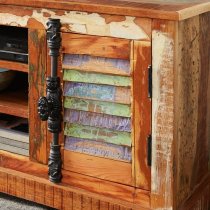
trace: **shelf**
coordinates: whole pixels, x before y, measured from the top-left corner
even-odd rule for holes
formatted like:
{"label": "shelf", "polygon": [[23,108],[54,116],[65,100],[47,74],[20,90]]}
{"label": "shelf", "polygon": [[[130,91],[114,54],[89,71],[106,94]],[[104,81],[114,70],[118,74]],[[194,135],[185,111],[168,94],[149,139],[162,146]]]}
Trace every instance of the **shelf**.
{"label": "shelf", "polygon": [[6,91],[0,92],[0,113],[2,113],[16,116],[26,118],[28,118],[29,113],[28,108],[28,99],[26,95],[23,90],[17,90],[15,91]]}
{"label": "shelf", "polygon": [[23,63],[19,62],[11,61],[4,60],[0,60],[0,68],[3,68],[13,70],[24,72],[28,73],[28,64]]}

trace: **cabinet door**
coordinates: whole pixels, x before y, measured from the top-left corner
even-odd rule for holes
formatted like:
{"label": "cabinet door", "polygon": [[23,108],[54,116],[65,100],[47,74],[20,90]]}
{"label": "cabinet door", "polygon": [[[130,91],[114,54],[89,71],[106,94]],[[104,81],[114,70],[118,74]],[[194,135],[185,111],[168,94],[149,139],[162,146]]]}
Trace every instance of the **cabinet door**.
{"label": "cabinet door", "polygon": [[[145,96],[141,94],[147,92],[147,81],[145,73],[150,62],[150,42],[137,42],[129,40],[113,38],[62,33],[62,61],[63,83],[64,125],[64,140],[63,165],[64,169],[95,177],[128,185],[142,187],[148,189],[148,177],[142,176],[147,169],[140,164],[146,160],[146,138],[141,142],[140,130],[148,123],[144,122],[144,114],[140,113],[140,109],[150,115],[151,105],[145,101]],[[144,187],[138,177],[145,177],[142,183],[147,183]]]}

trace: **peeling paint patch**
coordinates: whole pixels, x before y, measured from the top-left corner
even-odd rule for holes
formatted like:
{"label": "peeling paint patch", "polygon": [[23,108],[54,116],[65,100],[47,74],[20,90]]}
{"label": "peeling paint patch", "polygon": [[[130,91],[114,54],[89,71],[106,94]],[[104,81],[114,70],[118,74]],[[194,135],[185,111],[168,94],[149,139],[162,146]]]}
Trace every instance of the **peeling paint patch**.
{"label": "peeling paint patch", "polygon": [[135,23],[135,17],[121,16],[114,16],[109,16],[108,20],[107,19],[108,16],[106,17],[96,13],[92,13],[73,11],[66,11],[61,13],[56,11],[45,9],[39,10],[33,10],[33,13],[30,15],[26,12],[20,15],[22,16],[1,12],[0,15],[0,24],[18,26],[27,27],[28,23],[32,18],[41,23],[46,27],[46,23],[49,17],[57,18],[61,20],[62,26],[62,31],[73,32],[92,35],[106,36],[122,38],[131,39],[144,40],[148,40],[150,39],[146,32],[144,31],[142,27]]}

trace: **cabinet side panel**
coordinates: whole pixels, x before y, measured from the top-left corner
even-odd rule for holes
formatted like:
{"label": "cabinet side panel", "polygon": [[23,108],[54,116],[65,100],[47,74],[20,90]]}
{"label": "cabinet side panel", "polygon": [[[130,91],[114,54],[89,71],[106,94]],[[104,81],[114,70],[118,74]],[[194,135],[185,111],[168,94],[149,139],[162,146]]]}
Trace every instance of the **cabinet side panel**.
{"label": "cabinet side panel", "polygon": [[46,63],[46,34],[45,30],[29,29],[29,87],[29,111],[30,143],[30,159],[34,161],[46,164],[47,163],[46,148],[46,133],[47,129],[46,126],[46,122],[42,122],[38,116],[37,105],[38,101],[40,97],[45,95],[45,85]]}
{"label": "cabinet side panel", "polygon": [[208,141],[210,137],[208,133],[207,100],[209,93],[208,91],[209,75],[210,36],[209,38],[210,28],[209,24],[210,18],[210,14],[208,13],[180,22],[178,30],[179,43],[178,54],[179,55],[177,69],[177,85],[178,89],[177,93],[176,108],[178,116],[177,128],[175,136],[177,143],[177,193],[176,191],[177,199],[177,205],[179,206],[192,195],[195,188],[202,183],[203,179],[208,175]]}
{"label": "cabinet side panel", "polygon": [[152,54],[153,76],[153,85],[152,108],[152,178],[151,195],[152,193],[151,207],[155,209],[172,209],[173,205],[173,185],[174,180],[173,175],[173,148],[174,140],[173,136],[174,114],[174,70],[175,60],[174,56],[176,40],[175,41],[176,29],[176,22],[171,21],[153,20],[152,30],[153,28],[152,37]]}

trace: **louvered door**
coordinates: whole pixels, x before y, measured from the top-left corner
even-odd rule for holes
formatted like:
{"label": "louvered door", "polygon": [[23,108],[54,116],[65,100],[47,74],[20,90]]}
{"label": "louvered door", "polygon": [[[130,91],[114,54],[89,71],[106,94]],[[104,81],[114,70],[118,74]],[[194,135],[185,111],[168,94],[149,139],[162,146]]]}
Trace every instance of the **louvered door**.
{"label": "louvered door", "polygon": [[136,175],[135,162],[136,156],[135,143],[135,110],[134,88],[135,83],[134,79],[135,59],[133,55],[134,51],[134,42],[130,40],[72,34],[62,33],[62,61],[63,83],[64,124],[64,150],[63,165],[64,169],[76,172],[82,174],[120,183],[128,185],[136,185]]}

